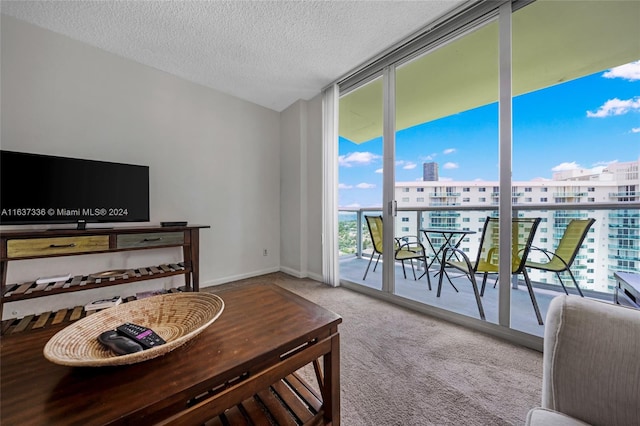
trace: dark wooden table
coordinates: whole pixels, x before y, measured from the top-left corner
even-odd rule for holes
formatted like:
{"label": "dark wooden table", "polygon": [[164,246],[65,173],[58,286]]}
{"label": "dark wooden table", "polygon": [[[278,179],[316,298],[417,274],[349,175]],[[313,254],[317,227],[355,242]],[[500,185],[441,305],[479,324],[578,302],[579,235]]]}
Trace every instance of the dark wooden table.
{"label": "dark wooden table", "polygon": [[[1,348],[1,425],[31,425],[178,424],[191,425],[220,423],[222,417],[234,425],[234,415],[253,416],[265,412],[274,393],[281,392],[274,400],[283,401],[289,399],[299,405],[299,398],[291,398],[285,394],[296,394],[311,402],[299,423],[340,425],[339,358],[339,340],[338,325],[342,321],[340,316],[275,285],[251,284],[215,292],[225,301],[225,308],[219,319],[187,344],[161,357],[129,366],[91,368],[69,367],[53,364],[44,358],[42,350],[49,338],[63,327],[58,326],[2,337]],[[314,365],[320,392],[314,403],[313,386],[302,386],[293,373],[309,363]],[[272,423],[279,414],[272,410],[271,419],[251,420],[259,424],[268,420]],[[301,411],[293,407],[282,411],[294,412]],[[287,419],[274,423],[285,424]]]}

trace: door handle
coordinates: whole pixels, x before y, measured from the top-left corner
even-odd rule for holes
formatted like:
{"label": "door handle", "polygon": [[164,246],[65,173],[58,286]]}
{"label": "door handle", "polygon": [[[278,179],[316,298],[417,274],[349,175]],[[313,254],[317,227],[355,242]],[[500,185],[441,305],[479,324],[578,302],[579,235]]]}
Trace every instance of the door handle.
{"label": "door handle", "polygon": [[388,207],[388,214],[394,217],[398,216],[397,215],[397,201],[395,200],[393,200],[389,202]]}

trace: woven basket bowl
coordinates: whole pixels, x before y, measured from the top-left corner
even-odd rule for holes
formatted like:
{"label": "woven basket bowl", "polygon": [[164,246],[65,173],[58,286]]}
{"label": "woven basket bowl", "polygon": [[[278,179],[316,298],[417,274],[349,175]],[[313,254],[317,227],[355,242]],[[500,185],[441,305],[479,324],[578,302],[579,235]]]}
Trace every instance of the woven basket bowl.
{"label": "woven basket bowl", "polygon": [[[45,358],[59,365],[94,367],[132,364],[158,357],[171,351],[195,337],[218,318],[224,309],[224,301],[218,296],[207,293],[173,293],[171,294],[159,295],[118,305],[90,315],[70,325],[57,333],[48,341],[43,350]],[[126,322],[141,325],[151,329],[168,343],[143,351],[119,356],[98,342],[97,338],[102,332],[113,329]]]}

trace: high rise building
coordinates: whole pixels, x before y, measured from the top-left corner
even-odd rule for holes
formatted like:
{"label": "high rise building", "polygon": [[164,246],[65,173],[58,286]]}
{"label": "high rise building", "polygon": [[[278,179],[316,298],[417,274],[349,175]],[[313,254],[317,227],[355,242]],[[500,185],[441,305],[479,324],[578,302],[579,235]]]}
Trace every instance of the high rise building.
{"label": "high rise building", "polygon": [[[636,161],[615,163],[602,170],[579,170],[554,174],[551,180],[513,181],[510,196],[519,216],[543,218],[534,238],[534,246],[553,251],[557,246],[567,224],[573,218],[592,218],[597,219],[583,243],[582,249],[571,268],[582,289],[612,293],[617,285],[613,272],[628,272],[637,273],[640,267],[640,211],[636,208],[625,208],[625,203],[637,203],[640,199],[640,159]],[[398,213],[396,228],[398,236],[416,235],[417,229],[430,228],[463,229],[477,232],[461,240],[460,249],[470,254],[477,253],[479,240],[486,217],[497,213],[500,196],[499,181],[467,181],[421,182],[396,182],[396,196],[398,207],[406,210]],[[533,269],[530,274],[532,281],[559,285],[557,275]],[[532,252],[530,259],[543,263],[549,260],[543,252]],[[593,208],[598,205],[619,205],[619,208]],[[437,163],[425,163],[425,181],[427,165]],[[408,210],[415,207],[418,214]]]}
{"label": "high rise building", "polygon": [[434,162],[431,162],[427,163],[423,163],[423,181],[437,181],[439,180],[438,173],[438,163]]}

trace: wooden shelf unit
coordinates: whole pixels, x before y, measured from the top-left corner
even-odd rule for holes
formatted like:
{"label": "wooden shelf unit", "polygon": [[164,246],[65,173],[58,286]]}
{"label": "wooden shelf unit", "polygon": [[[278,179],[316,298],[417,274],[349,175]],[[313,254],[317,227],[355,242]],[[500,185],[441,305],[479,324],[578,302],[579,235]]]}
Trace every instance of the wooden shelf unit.
{"label": "wooden shelf unit", "polygon": [[[119,227],[106,229],[9,230],[0,232],[0,270],[1,282],[0,317],[5,303],[63,293],[123,284],[152,279],[156,279],[181,274],[185,276],[185,286],[187,291],[199,291],[199,229],[210,227],[206,225],[192,225],[188,226],[164,227],[157,226]],[[35,260],[44,258],[155,249],[169,247],[183,247],[183,262],[130,269],[120,278],[94,278],[90,276],[76,275],[64,281],[45,284],[38,284],[34,281],[12,284],[6,282],[9,262],[17,260]]]}
{"label": "wooden shelf unit", "polygon": [[[66,327],[69,323],[73,322],[100,311],[101,310],[86,311],[83,306],[75,306],[52,311],[45,312],[38,314],[32,314],[19,318],[8,319],[1,322],[0,331],[2,335],[14,334],[48,328],[58,326]],[[123,297],[123,304],[137,299],[136,296]],[[179,289],[173,288],[166,291],[166,293],[179,293]]]}

